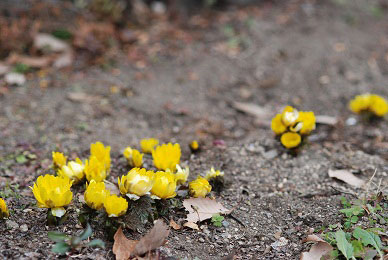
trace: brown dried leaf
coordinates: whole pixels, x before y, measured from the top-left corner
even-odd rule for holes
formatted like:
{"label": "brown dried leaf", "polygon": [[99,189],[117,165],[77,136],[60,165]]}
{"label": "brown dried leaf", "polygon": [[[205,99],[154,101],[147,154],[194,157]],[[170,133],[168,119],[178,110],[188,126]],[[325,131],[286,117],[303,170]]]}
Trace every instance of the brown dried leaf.
{"label": "brown dried leaf", "polygon": [[110,182],[106,180],[104,180],[105,188],[105,189],[110,191],[111,195],[112,194],[120,195],[120,191],[118,187],[113,183]]}
{"label": "brown dried leaf", "polygon": [[178,230],[181,229],[181,225],[178,224],[172,219],[171,218],[169,226],[173,228],[174,230]]}
{"label": "brown dried leaf", "polygon": [[361,179],[355,176],[354,174],[347,170],[333,170],[329,169],[328,173],[329,177],[335,178],[340,180],[346,183],[356,187],[361,187],[364,185],[364,181]]}
{"label": "brown dried leaf", "polygon": [[223,206],[223,205],[216,201],[209,198],[191,198],[183,200],[183,204],[185,208],[189,213],[186,219],[188,222],[192,222],[197,223],[195,222],[201,221],[212,218],[213,214],[228,214],[232,211],[227,209]]}
{"label": "brown dried leaf", "polygon": [[303,260],[311,260],[322,259],[320,258],[333,250],[333,247],[328,243],[316,235],[310,235],[302,242],[318,242],[312,246],[309,252],[303,252],[301,255],[300,259]]}
{"label": "brown dried leaf", "polygon": [[120,226],[114,236],[113,253],[115,254],[116,258],[116,260],[128,260],[135,247],[137,243],[137,241],[127,239],[124,234],[121,227]]}
{"label": "brown dried leaf", "polygon": [[257,104],[238,102],[233,102],[232,105],[236,110],[249,114],[261,119],[268,119],[272,116],[271,115],[270,111],[269,111],[263,107],[256,105]]}
{"label": "brown dried leaf", "polygon": [[169,234],[169,230],[167,226],[163,221],[163,220],[158,219],[155,223],[154,227],[150,230],[150,232],[140,239],[141,240],[137,243],[133,252],[133,255],[142,255],[163,245],[165,242]]}
{"label": "brown dried leaf", "polygon": [[333,126],[337,124],[338,123],[338,119],[335,117],[324,115],[317,115],[315,116],[316,118],[316,123],[320,124],[324,124]]}
{"label": "brown dried leaf", "polygon": [[195,230],[199,230],[199,229],[198,225],[192,222],[187,222],[183,224],[184,227],[188,227]]}
{"label": "brown dried leaf", "polygon": [[69,100],[76,102],[92,102],[100,100],[101,97],[99,96],[90,95],[85,93],[79,92],[69,92],[67,96]]}
{"label": "brown dried leaf", "polygon": [[11,53],[8,57],[6,61],[7,64],[12,65],[16,64],[17,63],[21,63],[33,68],[41,68],[49,66],[52,62],[54,57],[51,55],[40,57],[27,56],[21,55],[15,53]]}

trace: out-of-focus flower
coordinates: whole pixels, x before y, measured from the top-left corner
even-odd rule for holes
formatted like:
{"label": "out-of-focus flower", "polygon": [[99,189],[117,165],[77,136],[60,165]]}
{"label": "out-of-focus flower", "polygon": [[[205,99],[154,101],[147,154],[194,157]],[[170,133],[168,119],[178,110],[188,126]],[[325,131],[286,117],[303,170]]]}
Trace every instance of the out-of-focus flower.
{"label": "out-of-focus flower", "polygon": [[84,172],[88,181],[95,180],[96,182],[100,182],[106,179],[108,173],[103,163],[96,158],[95,156],[91,156],[89,159],[85,161],[85,163]]}
{"label": "out-of-focus flower", "polygon": [[204,178],[200,176],[195,180],[190,182],[189,185],[189,190],[191,195],[196,198],[200,197],[204,197],[210,192],[212,188],[208,181]]}
{"label": "out-of-focus flower", "polygon": [[105,183],[103,182],[97,182],[93,180],[91,180],[89,184],[86,184],[86,190],[84,194],[84,198],[87,205],[91,208],[96,210],[100,210],[104,205],[104,202],[109,195],[110,197],[110,191],[105,189]]}
{"label": "out-of-focus flower", "polygon": [[375,115],[381,117],[388,113],[388,102],[382,97],[378,95],[372,94],[365,94],[361,95],[357,95],[354,99],[350,101],[349,106],[350,110],[354,112],[355,113],[361,113],[367,111],[371,112]]}
{"label": "out-of-focus flower", "polygon": [[148,139],[143,139],[140,141],[140,145],[143,153],[152,153],[152,152],[157,145],[159,144],[159,140],[154,138],[150,138]]}
{"label": "out-of-focus flower", "polygon": [[154,183],[154,175],[155,175],[153,171],[148,171],[144,168],[140,169],[141,168],[134,168],[129,171],[127,175],[123,175],[120,180],[118,177],[118,184],[121,194],[127,195],[128,198],[135,200],[139,199],[140,197],[148,194],[152,188]]}
{"label": "out-of-focus flower", "polygon": [[157,199],[165,199],[172,198],[176,196],[176,185],[175,176],[173,173],[169,172],[160,172],[160,171],[155,173],[154,182],[154,184],[151,190],[152,196],[150,197]]}
{"label": "out-of-focus flower", "polygon": [[9,212],[5,201],[1,198],[0,199],[0,219],[9,217]]}
{"label": "out-of-focus flower", "polygon": [[181,145],[177,144],[167,143],[169,144],[164,144],[160,146],[157,146],[152,152],[153,161],[156,168],[164,170],[170,169],[174,173],[176,169],[176,165],[179,164],[180,160],[181,152],[180,146]]}
{"label": "out-of-focus flower", "polygon": [[125,214],[128,208],[128,203],[126,199],[118,196],[114,194],[113,195],[107,196],[104,202],[104,207],[109,217],[117,217],[121,216]]}
{"label": "out-of-focus flower", "polygon": [[186,182],[189,175],[189,168],[188,166],[183,169],[178,164],[176,165],[177,171],[175,174],[175,178],[177,186],[178,185],[182,185]]}
{"label": "out-of-focus flower", "polygon": [[301,142],[301,137],[298,133],[288,132],[286,133],[284,133],[281,137],[281,143],[288,149],[297,147]]}
{"label": "out-of-focus flower", "polygon": [[65,165],[66,165],[67,158],[63,153],[59,152],[52,152],[52,156],[53,164],[58,167],[60,168],[61,167]]}
{"label": "out-of-focus flower", "polygon": [[197,140],[193,140],[190,144],[191,145],[189,145],[192,152],[198,151],[199,149],[199,144]]}
{"label": "out-of-focus flower", "polygon": [[128,147],[124,150],[123,154],[124,156],[127,160],[129,164],[133,167],[141,167],[143,163],[143,158],[144,154],[141,153],[137,150],[130,147]]}
{"label": "out-of-focus flower", "polygon": [[283,123],[282,119],[282,115],[281,114],[277,114],[272,120],[271,124],[271,128],[277,136],[278,135],[284,133],[287,129],[287,128]]}
{"label": "out-of-focus flower", "polygon": [[97,158],[104,166],[106,171],[109,171],[111,162],[110,151],[111,147],[110,146],[106,146],[106,148],[103,143],[99,142],[95,142],[97,143],[91,144],[90,149],[91,157],[93,156]]}
{"label": "out-of-focus flower", "polygon": [[72,182],[69,178],[65,177],[60,177],[47,174],[43,176],[39,176],[34,184],[31,188],[36,199],[39,207],[44,208],[51,208],[52,214],[53,216],[60,217],[64,215],[66,211],[65,212],[64,206],[68,205],[72,201],[73,194],[70,189]]}
{"label": "out-of-focus flower", "polygon": [[300,111],[299,114],[298,122],[302,123],[300,131],[300,134],[304,135],[312,133],[310,132],[316,129],[316,119],[314,113],[310,111],[311,112],[306,112]]}
{"label": "out-of-focus flower", "polygon": [[219,176],[224,176],[224,172],[223,172],[219,170],[216,171],[213,167],[206,173],[205,178],[207,180],[211,180],[209,179],[215,178]]}
{"label": "out-of-focus flower", "polygon": [[58,170],[58,176],[62,176],[62,177],[66,176],[72,180],[74,180],[74,183],[78,183],[85,177],[84,170],[85,167],[81,160],[78,158],[76,158],[76,161],[72,161],[68,162],[68,164],[61,167],[62,168]]}
{"label": "out-of-focus flower", "polygon": [[286,106],[281,115],[282,117],[282,121],[285,126],[289,126],[295,123],[298,118],[299,114],[298,110],[290,106]]}

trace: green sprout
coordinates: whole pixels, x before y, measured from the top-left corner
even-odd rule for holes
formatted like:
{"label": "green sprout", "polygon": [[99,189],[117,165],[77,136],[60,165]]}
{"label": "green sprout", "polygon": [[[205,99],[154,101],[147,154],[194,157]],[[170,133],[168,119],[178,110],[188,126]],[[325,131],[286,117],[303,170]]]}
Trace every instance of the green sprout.
{"label": "green sprout", "polygon": [[224,219],[224,217],[218,214],[214,214],[211,219],[212,224],[216,227],[220,227],[222,226],[222,222]]}

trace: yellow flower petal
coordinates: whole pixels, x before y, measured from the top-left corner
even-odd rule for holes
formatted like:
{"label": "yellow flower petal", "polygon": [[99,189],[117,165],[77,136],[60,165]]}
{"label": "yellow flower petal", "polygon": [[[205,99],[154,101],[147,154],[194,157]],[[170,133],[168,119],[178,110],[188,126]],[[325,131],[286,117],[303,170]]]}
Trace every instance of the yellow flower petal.
{"label": "yellow flower petal", "polygon": [[174,173],[176,169],[176,165],[180,162],[181,152],[180,145],[178,144],[167,143],[169,144],[164,144],[160,146],[157,146],[152,152],[153,161],[156,168],[164,170],[170,169]]}
{"label": "yellow flower petal", "polygon": [[208,180],[199,176],[196,180],[190,182],[189,185],[189,190],[191,195],[196,198],[201,197],[206,197],[206,195],[210,192],[212,188],[208,181]]}
{"label": "yellow flower petal", "polygon": [[154,184],[151,190],[151,192],[155,198],[164,199],[172,198],[176,196],[176,185],[175,176],[173,173],[169,172],[157,172],[155,173]]}
{"label": "yellow flower petal", "polygon": [[288,149],[297,147],[301,142],[301,137],[298,133],[288,132],[286,133],[284,133],[281,137],[281,143]]}
{"label": "yellow flower petal", "polygon": [[157,145],[159,144],[159,140],[158,140],[154,138],[151,138],[147,139],[143,139],[140,141],[140,145],[143,153],[152,153],[152,152]]}

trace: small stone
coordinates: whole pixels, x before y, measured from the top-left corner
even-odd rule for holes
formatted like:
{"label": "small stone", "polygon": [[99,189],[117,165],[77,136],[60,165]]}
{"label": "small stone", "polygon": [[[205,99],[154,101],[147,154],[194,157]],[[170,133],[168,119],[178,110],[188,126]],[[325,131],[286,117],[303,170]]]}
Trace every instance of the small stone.
{"label": "small stone", "polygon": [[20,226],[20,230],[23,232],[27,232],[28,230],[28,226],[25,224],[23,224]]}
{"label": "small stone", "polygon": [[206,241],[202,238],[197,239],[200,241],[198,242],[204,243]]}
{"label": "small stone", "polygon": [[276,149],[271,149],[273,150],[270,150],[264,153],[263,155],[266,159],[270,160],[273,159],[278,156],[278,153]]}
{"label": "small stone", "polygon": [[19,226],[15,221],[11,220],[7,220],[6,223],[7,230],[8,229],[15,229],[19,228]]}
{"label": "small stone", "polygon": [[353,126],[357,124],[357,119],[353,117],[349,117],[346,121],[346,125],[351,126]]}
{"label": "small stone", "polygon": [[5,81],[10,85],[15,85],[19,86],[24,84],[26,82],[26,78],[23,74],[14,72],[11,72],[5,75]]}

